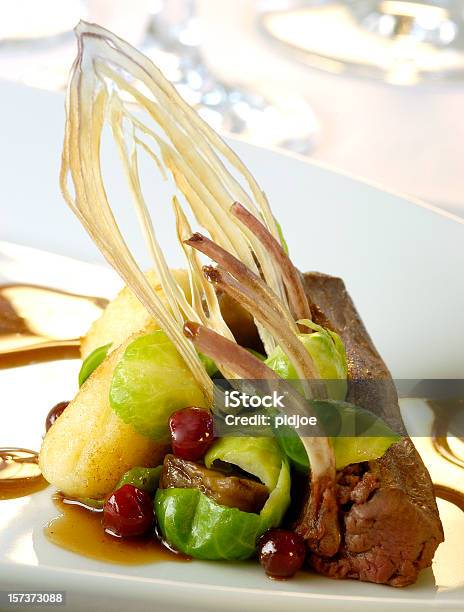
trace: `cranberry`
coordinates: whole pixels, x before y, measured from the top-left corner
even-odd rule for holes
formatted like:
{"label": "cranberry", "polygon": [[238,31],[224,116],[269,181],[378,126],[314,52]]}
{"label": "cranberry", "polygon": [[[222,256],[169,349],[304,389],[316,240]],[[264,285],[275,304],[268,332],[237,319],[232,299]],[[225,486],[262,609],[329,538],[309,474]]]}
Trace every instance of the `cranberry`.
{"label": "cranberry", "polygon": [[297,534],[291,531],[280,529],[270,529],[263,535],[258,544],[259,561],[268,575],[275,578],[288,578],[292,576],[302,567],[305,557],[305,545],[303,539]]}
{"label": "cranberry", "polygon": [[180,458],[187,460],[195,461],[201,458],[208,449],[214,440],[213,429],[213,419],[211,414],[207,411],[203,409],[195,407],[188,407],[177,411],[172,414],[169,420],[169,426],[171,434],[171,441],[173,453]]}
{"label": "cranberry", "polygon": [[45,423],[45,428],[47,432],[53,424],[54,424],[58,417],[62,414],[69,404],[68,400],[56,404],[49,412],[46,418]]}
{"label": "cranberry", "polygon": [[111,534],[120,537],[127,537],[141,535],[145,533],[152,527],[154,518],[152,501],[148,493],[130,484],[125,484],[120,488],[113,492],[104,504],[102,524],[105,530]]}

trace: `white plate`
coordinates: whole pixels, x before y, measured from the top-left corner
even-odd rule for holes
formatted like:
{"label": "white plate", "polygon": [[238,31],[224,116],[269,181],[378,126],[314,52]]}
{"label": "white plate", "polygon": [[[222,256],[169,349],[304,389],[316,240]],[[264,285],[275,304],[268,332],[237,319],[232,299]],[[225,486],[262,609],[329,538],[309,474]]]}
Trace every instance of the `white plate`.
{"label": "white plate", "polygon": [[[462,339],[464,335],[464,225],[459,221],[356,180],[303,161],[235,142],[234,146],[262,184],[283,227],[295,261],[302,269],[315,269],[343,276],[372,336],[397,378],[461,377],[464,370]],[[113,610],[188,609],[306,610],[310,607],[319,610],[416,610],[463,609],[464,565],[462,557],[464,514],[445,502],[439,502],[447,534],[447,541],[440,546],[433,569],[424,571],[416,584],[403,590],[351,581],[334,581],[309,573],[287,582],[274,582],[266,579],[258,565],[196,562],[185,564],[162,562],[150,566],[128,567],[104,564],[71,554],[48,543],[41,529],[56,513],[47,491],[16,501],[0,502],[0,588],[68,590],[69,609]],[[11,86],[0,86],[0,99],[7,112],[1,114],[0,168],[10,170],[2,175],[2,238],[93,261],[99,261],[94,248],[62,202],[56,185],[63,123],[62,97]],[[54,402],[70,396],[76,386],[77,362],[62,362],[0,372],[2,408],[0,444],[39,446],[44,414]],[[3,278],[52,285],[75,291],[113,295],[118,282],[108,270],[2,243],[0,263]],[[115,172],[110,181],[122,208],[125,200],[119,195],[121,179]],[[153,196],[166,190],[157,177],[152,177],[149,189]],[[169,262],[180,263],[167,244]],[[162,236],[169,230],[164,221],[160,223]]]}

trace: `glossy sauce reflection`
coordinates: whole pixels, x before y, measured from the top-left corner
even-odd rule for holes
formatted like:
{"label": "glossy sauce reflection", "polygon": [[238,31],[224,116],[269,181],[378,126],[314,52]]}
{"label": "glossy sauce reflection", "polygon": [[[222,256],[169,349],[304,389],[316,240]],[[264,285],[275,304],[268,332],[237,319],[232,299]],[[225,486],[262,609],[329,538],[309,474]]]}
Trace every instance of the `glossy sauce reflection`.
{"label": "glossy sauce reflection", "polygon": [[434,484],[434,488],[435,496],[445,500],[457,506],[464,512],[464,493],[450,487],[443,485],[438,484]]}
{"label": "glossy sauce reflection", "polygon": [[[434,417],[431,435],[432,445],[435,452],[448,462],[456,466],[464,469],[464,457],[457,453],[450,443],[450,436],[459,432],[452,431],[454,419],[464,410],[464,400],[450,400],[438,401],[434,400],[428,402],[434,413]],[[434,487],[435,495],[440,498],[452,503],[464,511],[464,473],[461,487],[457,488],[448,486],[438,483],[434,483]],[[452,437],[464,443],[464,437],[455,435]]]}
{"label": "glossy sauce reflection", "polygon": [[84,334],[90,325],[98,316],[107,303],[105,299],[74,294],[55,289],[28,284],[13,284],[0,286],[0,368],[13,367],[37,362],[80,357],[80,336]]}
{"label": "glossy sauce reflection", "polygon": [[0,500],[11,499],[26,496],[41,490],[48,486],[48,482],[43,478],[38,465],[38,453],[26,449],[12,448],[0,448]]}
{"label": "glossy sauce reflection", "polygon": [[[461,400],[448,400],[446,401],[430,401],[429,404],[434,413],[434,419],[432,429],[432,440],[434,448],[438,454],[448,461],[464,469],[464,456],[458,455],[450,445],[448,439],[453,421],[464,409],[464,402]],[[457,438],[464,442],[464,438],[459,437]]]}
{"label": "glossy sauce reflection", "polygon": [[148,538],[130,538],[120,539],[106,534],[102,527],[101,520],[101,510],[92,510],[73,500],[67,500],[59,495],[54,495],[54,502],[60,512],[60,516],[51,521],[45,529],[45,534],[50,541],[59,546],[70,551],[95,559],[111,563],[130,565],[146,564],[161,561],[185,561],[189,559],[185,556],[172,552],[160,543],[155,536]]}

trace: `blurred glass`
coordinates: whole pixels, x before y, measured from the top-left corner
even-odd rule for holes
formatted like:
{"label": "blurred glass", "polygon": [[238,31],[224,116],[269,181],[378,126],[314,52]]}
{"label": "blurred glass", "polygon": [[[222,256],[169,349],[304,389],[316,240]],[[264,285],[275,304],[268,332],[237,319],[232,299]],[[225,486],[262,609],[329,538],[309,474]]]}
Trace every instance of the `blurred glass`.
{"label": "blurred glass", "polygon": [[283,96],[270,98],[239,83],[226,83],[209,69],[201,47],[203,36],[201,20],[198,16],[195,0],[165,0],[153,3],[153,17],[142,50],[154,61],[187,101],[194,106],[200,115],[218,131],[234,134],[257,144],[283,148],[302,154],[308,154],[313,150],[317,128],[316,118],[309,104],[301,97],[287,93]]}
{"label": "blurred glass", "polygon": [[288,94],[271,98],[261,94],[258,88],[252,89],[237,83],[227,83],[209,70],[201,48],[203,37],[201,20],[198,16],[196,2],[192,0],[3,0],[0,4],[0,77],[47,89],[60,90],[66,86],[68,72],[77,51],[72,30],[80,19],[96,23],[109,29],[149,55],[189,103],[194,106],[202,117],[218,131],[234,134],[257,144],[285,148],[301,154],[309,154],[313,149],[318,128],[311,106],[300,96]]}
{"label": "blurred glass", "polygon": [[315,0],[286,1],[266,0],[261,3],[260,26],[267,35],[280,42],[289,50],[312,66],[336,72],[348,71],[362,75],[378,77],[395,84],[410,85],[426,79],[462,79],[464,75],[464,2],[460,0]]}
{"label": "blurred glass", "polygon": [[14,44],[29,43],[33,41],[37,41],[42,38],[58,36],[70,32],[79,18],[83,14],[85,7],[83,2],[79,0],[3,0],[0,5],[1,14],[0,27],[0,44],[3,48],[7,43]]}
{"label": "blurred glass", "polygon": [[80,19],[97,23],[115,32],[136,46],[143,38],[149,20],[151,0],[71,0],[0,0],[0,77],[38,87],[53,90],[63,89],[66,85],[69,70],[76,53],[76,45],[73,29]]}

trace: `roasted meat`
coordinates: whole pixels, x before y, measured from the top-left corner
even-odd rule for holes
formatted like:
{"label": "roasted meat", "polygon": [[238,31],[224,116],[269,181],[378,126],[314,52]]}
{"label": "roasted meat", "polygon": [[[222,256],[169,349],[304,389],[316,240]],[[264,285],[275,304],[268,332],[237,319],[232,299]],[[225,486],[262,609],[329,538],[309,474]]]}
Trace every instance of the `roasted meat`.
{"label": "roasted meat", "polygon": [[[420,570],[430,565],[437,546],[444,539],[433,494],[430,490],[430,478],[409,438],[404,438],[401,442],[391,447],[382,458],[359,466],[350,466],[338,473],[338,489],[340,510],[343,517],[342,525],[343,541],[337,555],[329,559],[314,555],[309,556],[309,564],[319,572],[334,578],[352,578],[399,587],[414,583]],[[353,468],[359,468],[358,473],[350,472]]]}
{"label": "roasted meat", "polygon": [[245,512],[252,512],[259,513],[264,505],[269,495],[267,487],[261,483],[246,477],[226,474],[220,471],[209,469],[202,465],[169,454],[164,459],[163,468],[159,484],[160,488],[196,488],[221,505],[237,508]]}
{"label": "roasted meat", "polygon": [[[348,467],[337,473],[337,497],[342,539],[337,553],[329,557],[309,552],[308,562],[317,571],[333,578],[352,578],[400,587],[413,583],[421,569],[430,566],[437,546],[443,541],[443,531],[429,474],[410,439],[406,437],[393,446],[379,460]],[[383,415],[398,432],[403,429],[395,387],[387,368],[374,346],[349,296],[341,279],[315,273],[304,274],[305,288],[310,302],[314,320],[339,334],[343,340],[347,352],[350,382],[348,396],[349,401]],[[301,531],[305,515],[304,508],[295,530]]]}

